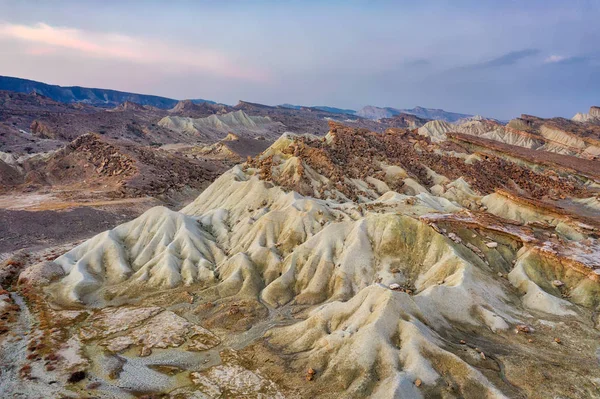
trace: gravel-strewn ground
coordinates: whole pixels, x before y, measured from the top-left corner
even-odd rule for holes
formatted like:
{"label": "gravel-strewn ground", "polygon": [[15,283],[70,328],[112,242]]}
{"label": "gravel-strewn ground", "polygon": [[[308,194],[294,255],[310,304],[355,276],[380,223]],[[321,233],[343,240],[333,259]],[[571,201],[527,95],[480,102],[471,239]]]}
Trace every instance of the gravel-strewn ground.
{"label": "gravel-strewn ground", "polygon": [[44,246],[52,246],[70,241],[84,239],[111,228],[136,217],[146,209],[140,205],[134,207],[128,206],[99,209],[88,207],[78,207],[73,209],[61,211],[33,211],[0,209],[0,253],[16,251],[20,249]]}

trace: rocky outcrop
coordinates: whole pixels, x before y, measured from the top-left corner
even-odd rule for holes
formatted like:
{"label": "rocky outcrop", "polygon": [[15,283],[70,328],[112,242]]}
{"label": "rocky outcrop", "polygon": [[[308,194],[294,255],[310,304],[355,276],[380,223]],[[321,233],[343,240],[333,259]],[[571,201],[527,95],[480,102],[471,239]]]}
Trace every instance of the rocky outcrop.
{"label": "rocky outcrop", "polygon": [[577,113],[572,119],[573,121],[585,123],[586,122],[596,122],[600,121],[600,107],[596,106],[591,106],[588,114],[582,113]]}
{"label": "rocky outcrop", "polygon": [[241,138],[237,135],[234,135],[236,134],[230,132],[230,133],[226,134],[228,135],[222,140],[225,141],[237,141]]}
{"label": "rocky outcrop", "polygon": [[384,118],[379,121],[391,128],[404,128],[415,129],[421,127],[429,121],[426,119],[420,118],[411,114],[401,113],[389,118]]}
{"label": "rocky outcrop", "polygon": [[183,117],[194,118],[206,117],[215,114],[224,114],[231,111],[230,107],[220,104],[215,104],[211,102],[197,102],[194,100],[181,100],[168,112],[171,114]]}
{"label": "rocky outcrop", "polygon": [[197,110],[197,105],[195,104],[190,100],[182,100],[177,103],[171,110],[170,108],[170,112],[175,113],[188,112]]}
{"label": "rocky outcrop", "polygon": [[147,110],[149,106],[143,106],[137,103],[130,101],[125,101],[125,102],[119,105],[112,110],[115,111],[136,111],[138,112]]}
{"label": "rocky outcrop", "polygon": [[123,153],[116,147],[100,139],[97,135],[90,134],[79,137],[69,145],[68,150],[76,153],[86,158],[92,165],[95,169],[96,173],[101,176],[120,176],[125,177],[133,175],[136,171],[135,162],[131,157]]}
{"label": "rocky outcrop", "polygon": [[36,120],[31,123],[30,128],[32,134],[38,137],[45,139],[61,139],[62,137],[58,135],[47,125],[40,121]]}

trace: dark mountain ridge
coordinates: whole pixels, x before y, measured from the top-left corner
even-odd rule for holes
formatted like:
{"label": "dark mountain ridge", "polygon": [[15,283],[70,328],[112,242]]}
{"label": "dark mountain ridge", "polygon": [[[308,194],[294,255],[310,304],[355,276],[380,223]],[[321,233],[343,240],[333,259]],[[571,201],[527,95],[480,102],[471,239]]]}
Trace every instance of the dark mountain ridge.
{"label": "dark mountain ridge", "polygon": [[[26,79],[4,76],[0,76],[0,90],[4,90],[22,93],[36,93],[62,103],[85,103],[102,107],[112,108],[126,102],[131,102],[143,105],[147,105],[163,109],[168,109],[172,108],[177,104],[179,100],[158,96],[126,92],[107,89],[93,88],[89,88],[77,86],[65,86],[53,85]],[[203,103],[210,103],[214,104],[216,102],[202,99],[195,99],[190,101],[198,104]]]}

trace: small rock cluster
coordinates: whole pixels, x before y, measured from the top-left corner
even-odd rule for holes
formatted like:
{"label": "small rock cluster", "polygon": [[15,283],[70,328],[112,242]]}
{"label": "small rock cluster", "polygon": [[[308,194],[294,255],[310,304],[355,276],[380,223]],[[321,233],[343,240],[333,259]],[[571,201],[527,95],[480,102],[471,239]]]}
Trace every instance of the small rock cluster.
{"label": "small rock cluster", "polygon": [[131,176],[136,172],[135,161],[130,157],[121,152],[118,148],[106,142],[99,139],[99,137],[93,134],[88,134],[79,137],[68,146],[70,150],[76,152],[88,160],[93,166],[96,173],[102,176]]}

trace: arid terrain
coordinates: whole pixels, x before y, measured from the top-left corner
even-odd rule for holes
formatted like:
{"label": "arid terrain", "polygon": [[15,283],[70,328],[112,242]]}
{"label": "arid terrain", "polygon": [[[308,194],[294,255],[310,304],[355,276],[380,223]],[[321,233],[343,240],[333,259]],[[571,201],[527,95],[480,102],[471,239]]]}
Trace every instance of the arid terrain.
{"label": "arid terrain", "polygon": [[[178,208],[189,202],[221,174],[237,163],[260,153],[286,131],[302,133],[327,131],[327,119],[340,116],[321,110],[316,116],[309,110],[262,106],[250,107],[251,116],[244,112],[246,103],[242,102],[236,107],[195,100],[152,102],[153,98],[146,96],[141,99],[152,104],[173,106],[167,109],[127,101],[119,105],[74,102],[62,103],[39,94],[0,91],[0,210],[6,231],[0,238],[0,253],[31,246],[61,243],[76,238],[85,238],[138,215],[149,208],[160,204]],[[355,117],[356,126],[376,125],[373,121]],[[121,98],[139,98],[134,95],[121,94]],[[54,87],[44,89],[49,93],[59,90]],[[38,92],[41,84],[33,82]],[[66,220],[71,227],[65,229]]]}
{"label": "arid terrain", "polygon": [[[321,107],[270,106],[241,101],[235,106],[206,102],[157,100],[163,108],[129,102],[108,107],[74,101],[58,102],[42,95],[0,91],[0,362],[0,397],[43,398],[581,398],[600,397],[600,113],[596,107],[572,120],[524,115],[509,122],[421,108],[406,111],[369,107],[362,115],[330,112]],[[420,116],[416,113],[453,118],[452,122]]]}

